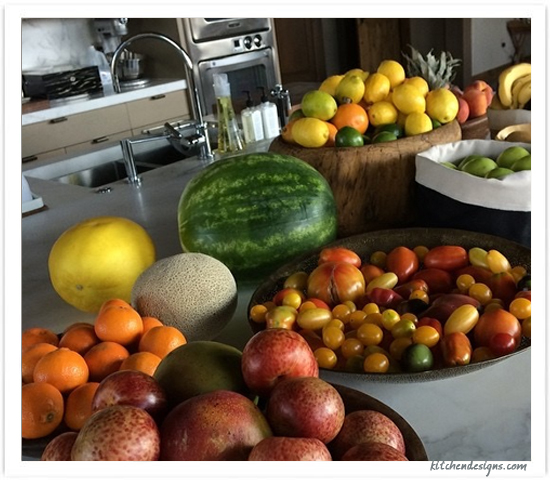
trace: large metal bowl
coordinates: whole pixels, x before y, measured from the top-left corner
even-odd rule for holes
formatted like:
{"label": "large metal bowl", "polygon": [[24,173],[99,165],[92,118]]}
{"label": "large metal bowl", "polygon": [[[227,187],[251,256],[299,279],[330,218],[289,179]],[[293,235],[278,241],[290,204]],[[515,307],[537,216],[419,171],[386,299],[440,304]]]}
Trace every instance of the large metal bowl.
{"label": "large metal bowl", "polygon": [[[338,240],[329,245],[347,247],[359,254],[363,259],[369,258],[371,253],[378,250],[389,252],[392,248],[403,245],[412,248],[422,244],[428,248],[440,245],[460,245],[467,249],[474,247],[497,250],[506,256],[512,265],[521,265],[531,272],[531,250],[519,244],[500,237],[462,230],[429,228],[410,228],[408,229],[382,230],[358,235]],[[463,366],[449,367],[421,372],[410,373],[402,372],[380,374],[352,373],[328,370],[323,371],[330,381],[353,381],[403,383],[437,380],[466,374],[490,366],[524,352],[530,348],[530,339],[523,337],[520,345],[516,351],[508,355]],[[272,299],[277,292],[282,289],[284,281],[290,274],[299,271],[311,272],[317,265],[318,255],[321,248],[279,268],[259,285],[251,297],[247,312],[253,306]],[[249,324],[254,333],[263,327],[249,318]]]}

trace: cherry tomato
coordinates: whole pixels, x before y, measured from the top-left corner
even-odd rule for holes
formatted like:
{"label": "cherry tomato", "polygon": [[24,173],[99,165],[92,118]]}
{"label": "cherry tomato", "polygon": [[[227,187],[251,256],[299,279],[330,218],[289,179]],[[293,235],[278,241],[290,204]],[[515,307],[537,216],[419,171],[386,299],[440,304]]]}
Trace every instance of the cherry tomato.
{"label": "cherry tomato", "polygon": [[307,283],[308,273],[303,271],[299,271],[294,273],[287,277],[283,285],[283,288],[291,288],[302,291],[306,289]]}
{"label": "cherry tomato", "polygon": [[351,250],[347,248],[343,247],[331,247],[323,249],[320,253],[318,263],[319,265],[323,263],[330,262],[345,262],[355,266],[355,267],[360,268],[362,263],[361,259],[358,254]]}
{"label": "cherry tomato", "polygon": [[298,310],[302,303],[303,295],[299,292],[291,292],[289,293],[283,297],[282,301],[282,305],[292,307]]}
{"label": "cherry tomato", "polygon": [[356,329],[360,327],[365,322],[368,315],[364,310],[358,310],[354,312],[352,312],[349,316],[349,324],[352,329]]}
{"label": "cherry tomato", "polygon": [[531,301],[531,291],[529,290],[524,290],[517,293],[514,298],[525,298]]}
{"label": "cherry tomato", "polygon": [[360,269],[363,274],[363,275],[367,284],[373,279],[385,273],[385,271],[381,268],[375,265],[371,264],[364,264]]}
{"label": "cherry tomato", "polygon": [[425,256],[429,250],[429,248],[423,245],[418,245],[413,248],[413,250],[417,256],[420,262],[421,261],[422,262]]}
{"label": "cherry tomato", "polygon": [[380,307],[390,307],[395,306],[404,300],[398,293],[394,290],[390,288],[385,288],[375,287],[370,290],[368,297],[371,302],[375,303]]}
{"label": "cherry tomato", "polygon": [[474,266],[482,267],[486,269],[490,269],[487,262],[487,251],[481,248],[477,247],[472,247],[474,248],[469,249],[468,254],[470,263]]}
{"label": "cherry tomato", "polygon": [[408,372],[419,372],[426,371],[431,369],[434,361],[432,351],[426,345],[419,343],[413,344],[407,347],[403,353],[401,359],[401,363],[404,369]]}
{"label": "cherry tomato", "polygon": [[357,329],[357,337],[365,346],[372,345],[378,345],[382,341],[383,337],[383,332],[381,328],[377,325],[372,323],[365,323]]}
{"label": "cherry tomato", "polygon": [[297,312],[294,308],[287,306],[278,306],[273,309],[266,312],[265,317],[266,328],[282,328],[292,330],[296,321],[297,317]]}
{"label": "cherry tomato", "polygon": [[455,309],[444,324],[444,334],[446,335],[455,332],[461,332],[466,334],[474,328],[479,319],[479,312],[475,306],[468,304],[464,304]]}
{"label": "cherry tomato", "polygon": [[266,306],[262,304],[257,304],[259,305],[254,305],[250,310],[250,318],[255,322],[260,324],[265,322],[266,321],[265,316],[267,312],[268,311]]}
{"label": "cherry tomato", "polygon": [[335,327],[341,329],[339,330],[344,331],[345,327],[345,325],[341,320],[334,318],[328,322],[323,328],[324,329],[331,327]]}
{"label": "cherry tomato", "polygon": [[503,272],[501,273],[497,273],[492,276],[488,285],[492,292],[492,296],[495,298],[499,298],[504,301],[504,305],[506,308],[514,298],[517,292],[517,288],[513,277],[511,273],[507,272]]}
{"label": "cherry tomato", "polygon": [[432,268],[426,268],[421,270],[420,270],[413,275],[413,279],[420,279],[425,281],[428,286],[428,292],[432,295],[438,293],[448,293],[453,289],[454,283],[452,275],[449,272],[442,269]]}
{"label": "cherry tomato", "polygon": [[416,326],[418,328],[425,325],[433,327],[438,332],[440,339],[443,335],[443,329],[442,325],[440,321],[434,318],[426,317],[422,317],[418,322]]}
{"label": "cherry tomato", "polygon": [[499,357],[511,353],[516,350],[517,343],[513,336],[512,336],[507,333],[498,333],[489,338],[489,347],[494,354]]}
{"label": "cherry tomato", "polygon": [[470,265],[463,268],[459,269],[454,272],[457,277],[464,274],[470,275],[474,278],[476,282],[488,284],[490,279],[493,274],[488,268],[481,267],[481,266]]}
{"label": "cherry tomato", "polygon": [[456,282],[457,287],[461,293],[467,293],[468,289],[476,282],[475,278],[472,275],[464,273],[465,274],[461,274],[457,277]]}
{"label": "cherry tomato", "polygon": [[507,258],[500,252],[496,250],[492,249],[487,252],[486,262],[489,268],[492,272],[496,274],[511,271],[511,266]]}
{"label": "cherry tomato", "polygon": [[412,345],[413,341],[411,337],[401,337],[399,338],[395,338],[391,343],[389,347],[389,351],[391,356],[398,361],[401,360],[403,353],[408,346]]}
{"label": "cherry tomato", "polygon": [[490,288],[486,284],[480,283],[473,283],[468,290],[468,295],[473,298],[479,301],[481,305],[487,305],[491,301],[493,294]]}
{"label": "cherry tomato", "polygon": [[531,317],[530,317],[526,319],[521,323],[522,331],[522,335],[523,335],[528,338],[531,338]]}
{"label": "cherry tomato", "polygon": [[283,299],[284,297],[290,293],[295,293],[301,297],[302,301],[306,299],[305,296],[302,291],[299,290],[295,288],[283,288],[283,289],[277,292],[273,298],[273,302],[278,306],[282,305]]}
{"label": "cherry tomato", "polygon": [[337,362],[337,356],[335,352],[329,348],[325,347],[320,347],[313,352],[318,364],[320,368],[332,369],[336,366]]}
{"label": "cherry tomato", "polygon": [[346,325],[349,321],[349,317],[351,313],[351,310],[348,305],[342,304],[338,304],[332,309],[332,313],[333,317],[340,320]]}
{"label": "cherry tomato", "polygon": [[509,309],[510,313],[520,320],[526,319],[531,316],[531,301],[526,298],[516,298],[509,304]]}
{"label": "cherry tomato", "polygon": [[469,338],[463,332],[454,332],[442,337],[440,341],[441,348],[444,364],[448,366],[466,365],[471,362],[472,348]]}
{"label": "cherry tomato", "polygon": [[414,300],[416,299],[421,300],[427,304],[429,303],[429,296],[427,292],[423,290],[415,290],[409,295],[409,300]]}
{"label": "cherry tomato", "polygon": [[318,298],[313,298],[309,297],[311,298],[307,298],[307,301],[311,302],[314,304],[319,308],[324,308],[328,310],[330,310],[330,308],[327,304],[327,303]]}
{"label": "cherry tomato", "polygon": [[513,276],[517,285],[527,274],[527,270],[522,266],[514,266],[511,270],[510,272]]}
{"label": "cherry tomato", "polygon": [[381,322],[384,328],[389,331],[398,323],[401,319],[400,315],[393,309],[387,309],[382,312],[382,317]]}
{"label": "cherry tomato", "polygon": [[409,248],[404,246],[400,246],[391,250],[388,254],[386,260],[386,271],[392,272],[396,274],[398,278],[398,284],[402,284],[408,281],[411,277],[419,268],[419,260],[415,252]]}
{"label": "cherry tomato", "polygon": [[407,337],[412,337],[413,333],[416,328],[414,322],[408,319],[401,319],[392,327],[391,332],[394,338]]}
{"label": "cherry tomato", "polygon": [[417,328],[413,333],[412,337],[413,343],[419,343],[425,345],[430,348],[435,346],[439,342],[440,336],[438,332],[434,327],[428,325],[424,325]]}
{"label": "cherry tomato", "polygon": [[372,302],[368,303],[361,309],[367,314],[374,313],[379,313],[380,311],[379,307],[376,303]]}
{"label": "cherry tomato", "polygon": [[386,267],[386,262],[387,256],[386,252],[382,251],[376,251],[371,254],[371,255],[369,259],[370,263],[379,267],[383,269]]}
{"label": "cherry tomato", "polygon": [[347,359],[356,355],[362,355],[364,350],[364,345],[359,339],[355,338],[346,338],[342,344],[340,348],[343,357]]}
{"label": "cherry tomato", "polygon": [[420,279],[416,279],[405,283],[406,284],[399,285],[394,288],[395,292],[399,294],[402,298],[409,298],[411,293],[416,290],[422,290],[428,293],[428,285],[424,280]]}
{"label": "cherry tomato", "polygon": [[425,268],[435,268],[447,271],[451,271],[468,266],[468,253],[462,246],[446,245],[442,245],[431,248],[424,258],[424,264]]}
{"label": "cherry tomato", "polygon": [[345,335],[343,331],[337,327],[334,326],[330,327],[323,328],[322,335],[323,343],[329,348],[333,350],[337,349],[342,345],[345,340]]}
{"label": "cherry tomato", "polygon": [[317,330],[321,329],[333,319],[332,313],[324,308],[311,308],[313,309],[308,309],[298,312],[296,319],[297,324],[301,328],[311,330]]}
{"label": "cherry tomato", "polygon": [[478,347],[473,350],[471,358],[471,363],[477,363],[477,362],[489,360],[495,358],[495,354],[493,353],[489,347]]}
{"label": "cherry tomato", "polygon": [[390,364],[389,360],[385,354],[381,353],[372,353],[365,358],[363,366],[365,373],[385,373],[388,371]]}
{"label": "cherry tomato", "polygon": [[370,281],[367,285],[366,289],[366,293],[369,294],[375,288],[381,288],[392,289],[398,282],[398,278],[396,274],[392,272],[387,272]]}

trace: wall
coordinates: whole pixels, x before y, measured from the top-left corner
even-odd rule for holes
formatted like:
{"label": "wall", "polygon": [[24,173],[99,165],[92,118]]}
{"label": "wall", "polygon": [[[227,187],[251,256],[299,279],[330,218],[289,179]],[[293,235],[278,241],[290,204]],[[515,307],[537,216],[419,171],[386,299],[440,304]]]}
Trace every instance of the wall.
{"label": "wall", "polygon": [[41,69],[47,67],[70,66],[86,66],[86,52],[89,46],[97,42],[91,19],[23,19],[22,24],[22,71]]}

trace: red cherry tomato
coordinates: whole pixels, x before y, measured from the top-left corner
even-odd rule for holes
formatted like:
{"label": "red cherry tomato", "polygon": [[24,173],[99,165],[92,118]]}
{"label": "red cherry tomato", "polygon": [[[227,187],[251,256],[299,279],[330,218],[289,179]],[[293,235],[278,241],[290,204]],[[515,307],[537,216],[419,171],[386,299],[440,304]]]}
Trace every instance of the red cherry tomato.
{"label": "red cherry tomato", "polygon": [[304,293],[294,288],[283,288],[283,289],[277,292],[273,298],[272,301],[278,306],[282,305],[283,299],[284,297],[290,293],[295,293],[299,295],[301,297],[302,301],[306,299]]}
{"label": "red cherry tomato", "polygon": [[424,257],[424,261],[423,261],[425,268],[435,268],[450,271],[465,267],[469,264],[468,253],[462,246],[442,245],[434,247],[428,251]]}
{"label": "red cherry tomato", "polygon": [[503,272],[501,273],[493,274],[488,285],[491,290],[493,298],[498,298],[503,300],[505,308],[507,308],[509,304],[514,298],[517,292],[516,284],[513,275],[508,272]]}
{"label": "red cherry tomato", "polygon": [[420,270],[413,275],[413,280],[419,279],[424,280],[428,286],[428,292],[432,295],[438,293],[449,293],[454,287],[454,281],[452,275],[447,271],[436,268],[425,268]]}
{"label": "red cherry tomato", "polygon": [[395,290],[384,288],[374,287],[368,295],[369,301],[375,303],[380,307],[389,308],[394,307],[404,300]]}
{"label": "red cherry tomato", "polygon": [[319,308],[324,308],[328,310],[332,310],[331,309],[327,304],[327,303],[322,300],[318,298],[307,298],[307,301],[309,301],[313,303]]}
{"label": "red cherry tomato", "polygon": [[434,328],[438,333],[440,338],[444,337],[443,336],[443,329],[442,325],[440,321],[434,318],[428,317],[423,317],[418,321],[417,326],[417,328],[421,326],[430,326]]}
{"label": "red cherry tomato", "polygon": [[516,298],[525,298],[531,301],[531,291],[529,290],[524,290],[526,291],[521,291],[516,294],[515,297]]}
{"label": "red cherry tomato", "polygon": [[490,338],[489,343],[489,347],[492,352],[498,357],[506,355],[511,353],[516,350],[517,343],[512,335],[505,333],[497,333]]}
{"label": "red cherry tomato", "polygon": [[419,260],[415,252],[407,247],[403,246],[399,246],[389,252],[386,259],[386,271],[392,272],[396,274],[398,278],[398,284],[402,284],[408,281],[411,277],[419,268]]}
{"label": "red cherry tomato", "polygon": [[351,250],[343,247],[330,247],[323,249],[320,253],[318,263],[319,265],[323,263],[330,262],[344,262],[349,263],[353,265],[358,268],[360,268],[362,263],[361,259],[358,254]]}
{"label": "red cherry tomato", "polygon": [[402,296],[404,298],[409,298],[409,297],[413,291],[420,290],[428,293],[428,284],[424,280],[420,279],[409,280],[406,284],[399,285],[394,288],[395,292]]}

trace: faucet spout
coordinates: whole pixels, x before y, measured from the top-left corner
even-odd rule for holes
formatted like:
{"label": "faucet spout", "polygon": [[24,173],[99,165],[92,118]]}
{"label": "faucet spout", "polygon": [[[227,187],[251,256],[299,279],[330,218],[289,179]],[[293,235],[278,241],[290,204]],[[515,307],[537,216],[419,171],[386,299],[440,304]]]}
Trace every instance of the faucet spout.
{"label": "faucet spout", "polygon": [[110,67],[115,92],[120,94],[121,90],[117,70],[117,66],[122,52],[131,44],[136,40],[145,39],[154,39],[161,40],[177,50],[184,64],[185,70],[185,79],[187,83],[187,88],[191,91],[190,100],[193,118],[196,122],[196,127],[199,134],[204,137],[204,141],[201,145],[201,149],[200,158],[208,160],[214,159],[208,134],[207,124],[204,120],[200,104],[200,100],[198,90],[194,84],[193,77],[191,73],[193,69],[193,63],[189,55],[180,45],[170,38],[162,34],[151,32],[144,32],[130,37],[119,45],[113,54]]}

